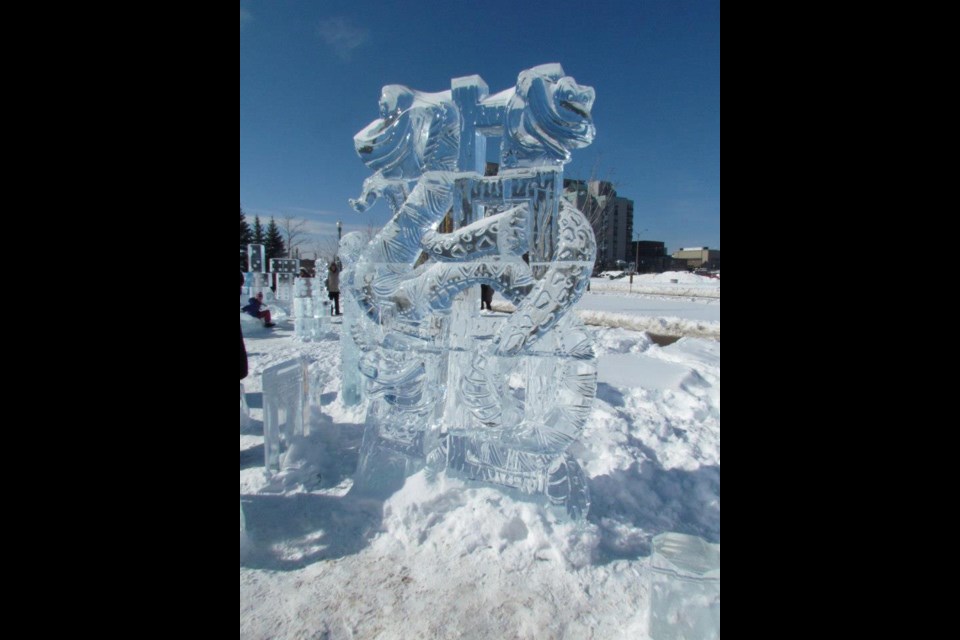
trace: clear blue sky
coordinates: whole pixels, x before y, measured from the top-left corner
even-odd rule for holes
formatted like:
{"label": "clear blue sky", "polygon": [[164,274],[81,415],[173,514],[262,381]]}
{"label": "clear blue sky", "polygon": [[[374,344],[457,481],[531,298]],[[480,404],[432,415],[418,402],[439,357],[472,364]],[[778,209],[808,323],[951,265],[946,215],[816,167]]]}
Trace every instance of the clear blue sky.
{"label": "clear blue sky", "polygon": [[348,230],[383,224],[390,214],[383,202],[364,215],[352,211],[346,200],[357,196],[368,171],[353,149],[353,136],[376,117],[381,86],[397,83],[430,93],[449,89],[451,78],[479,74],[495,93],[514,86],[519,71],[549,62],[560,62],[569,76],[596,89],[595,121],[598,136],[592,146],[575,152],[565,177],[610,179],[621,195],[635,200],[635,227],[644,239],[664,241],[670,251],[693,246],[720,247],[720,0],[558,0],[554,2],[483,0],[385,2],[381,0],[240,0],[240,203],[249,218],[292,215],[308,220],[312,233],[332,234],[339,219]]}

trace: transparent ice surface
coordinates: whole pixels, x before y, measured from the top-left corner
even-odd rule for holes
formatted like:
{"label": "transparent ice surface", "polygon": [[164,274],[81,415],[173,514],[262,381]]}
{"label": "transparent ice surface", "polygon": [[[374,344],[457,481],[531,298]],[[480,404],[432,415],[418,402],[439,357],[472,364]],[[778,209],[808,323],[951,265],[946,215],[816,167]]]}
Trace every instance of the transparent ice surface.
{"label": "transparent ice surface", "polygon": [[[589,337],[569,311],[584,293],[595,260],[596,244],[591,226],[582,213],[562,198],[563,170],[573,150],[591,144],[595,133],[590,113],[596,96],[592,88],[579,86],[557,63],[522,71],[515,87],[492,96],[478,75],[453,80],[450,92],[424,93],[394,84],[383,88],[379,117],[355,137],[356,151],[373,172],[353,206],[362,212],[382,196],[395,214],[382,230],[346,264],[341,289],[349,292],[358,308],[348,332],[360,355],[358,364],[370,405],[356,486],[382,486],[386,476],[407,473],[428,463],[432,468],[542,496],[579,518],[590,508],[587,484],[580,466],[565,451],[580,435],[596,391],[595,357]],[[492,286],[516,306],[516,313],[496,318],[481,316],[478,305],[480,284]],[[488,138],[501,138],[499,174],[488,177],[485,164]]]}
{"label": "transparent ice surface", "polygon": [[320,339],[327,335],[329,328],[329,301],[323,278],[301,278],[294,279],[292,307],[295,334],[297,338],[307,341]]}
{"label": "transparent ice surface", "polygon": [[264,273],[266,265],[266,253],[264,245],[250,244],[248,247],[248,271],[252,273]]}
{"label": "transparent ice surface", "polygon": [[246,530],[245,521],[245,516],[242,507],[242,502],[240,502],[240,558],[243,559],[245,555],[249,552],[250,544]]}
{"label": "transparent ice surface", "polygon": [[295,276],[299,274],[300,262],[298,259],[284,259],[274,258],[269,261],[270,267],[270,272],[274,274],[289,274]]}
{"label": "transparent ice surface", "polygon": [[359,405],[363,399],[363,386],[359,366],[361,352],[353,335],[356,329],[364,325],[360,320],[361,310],[353,286],[354,267],[367,243],[362,233],[352,232],[342,238],[339,247],[339,257],[343,267],[341,275],[341,309],[343,313],[343,322],[341,334],[342,381],[341,388],[342,403],[348,407]]}
{"label": "transparent ice surface", "polygon": [[266,472],[268,476],[281,470],[284,455],[297,439],[309,436],[309,404],[310,398],[307,360],[298,358],[267,368],[262,375],[264,438],[264,452]]}
{"label": "transparent ice surface", "polygon": [[275,296],[276,300],[288,304],[292,302],[294,295],[294,285],[295,275],[288,273],[275,274],[276,282],[276,291]]}
{"label": "transparent ice surface", "polygon": [[257,293],[262,293],[266,296],[270,289],[269,274],[257,272],[248,272],[244,274],[245,281],[241,295],[241,304],[245,305],[250,298],[255,297]]}
{"label": "transparent ice surface", "polygon": [[653,539],[653,555],[651,559],[652,577],[650,620],[650,636],[652,640],[720,640],[720,601],[721,597],[720,578],[720,545],[709,544],[702,538],[675,533],[665,533]]}
{"label": "transparent ice surface", "polygon": [[242,431],[249,426],[251,420],[248,403],[247,402],[244,387],[242,383],[240,383],[240,430]]}

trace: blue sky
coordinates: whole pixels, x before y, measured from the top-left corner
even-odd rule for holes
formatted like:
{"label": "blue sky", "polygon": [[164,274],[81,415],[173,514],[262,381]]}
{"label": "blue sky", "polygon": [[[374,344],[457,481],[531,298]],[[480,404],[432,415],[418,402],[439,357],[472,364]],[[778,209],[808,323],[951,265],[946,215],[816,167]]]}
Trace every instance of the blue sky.
{"label": "blue sky", "polygon": [[364,215],[353,212],[346,200],[357,196],[368,171],[353,149],[353,135],[377,117],[380,89],[389,83],[429,92],[449,90],[451,78],[480,74],[495,93],[513,86],[520,70],[555,61],[580,83],[596,88],[597,99],[593,114],[598,136],[592,146],[575,152],[565,177],[607,179],[615,183],[620,195],[635,200],[635,227],[644,239],[664,241],[670,251],[691,246],[720,247],[720,0],[622,0],[533,2],[526,0],[468,0],[390,2],[366,0],[248,0],[240,2],[240,203],[249,218],[293,215],[308,221],[310,231],[320,236],[334,234],[337,219],[349,230],[384,224],[390,213],[383,202]]}

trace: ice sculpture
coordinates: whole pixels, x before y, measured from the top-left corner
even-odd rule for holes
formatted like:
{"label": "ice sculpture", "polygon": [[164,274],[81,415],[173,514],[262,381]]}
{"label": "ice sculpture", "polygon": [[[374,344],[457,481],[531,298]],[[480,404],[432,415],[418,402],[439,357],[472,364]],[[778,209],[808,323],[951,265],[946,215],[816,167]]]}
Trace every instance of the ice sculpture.
{"label": "ice sculpture", "polygon": [[293,304],[294,325],[295,337],[305,340],[310,340],[314,337],[315,314],[315,307],[314,303],[315,289],[319,287],[319,282],[314,278],[302,278],[298,277],[295,281]]}
{"label": "ice sculpture", "polygon": [[266,261],[265,245],[251,244],[248,247],[248,272],[253,273],[262,273],[265,271]]}
{"label": "ice sculpture", "polygon": [[243,383],[240,383],[240,429],[241,431],[249,426],[251,420],[248,403],[247,401]]}
{"label": "ice sculpture", "polygon": [[270,272],[276,274],[287,274],[296,275],[299,273],[300,265],[300,261],[297,259],[282,259],[274,258],[270,260]]}
{"label": "ice sculpture", "polygon": [[309,407],[310,399],[308,369],[307,361],[301,357],[268,368],[262,373],[264,440],[264,453],[266,472],[268,477],[282,469],[283,457],[297,440],[309,435]]}
{"label": "ice sculpture", "polygon": [[298,259],[282,259],[274,258],[269,261],[270,265],[270,272],[276,289],[275,296],[277,301],[283,302],[289,304],[292,300],[294,296],[294,279],[299,274],[300,262]]}
{"label": "ice sculpture", "polygon": [[[590,113],[596,96],[592,88],[579,86],[557,63],[522,71],[515,87],[492,96],[479,76],[455,79],[449,92],[429,94],[394,85],[383,88],[379,118],[355,136],[357,152],[373,172],[353,206],[361,212],[383,196],[395,214],[344,275],[362,311],[351,334],[363,354],[359,364],[371,400],[357,485],[375,486],[389,476],[401,476],[423,465],[547,497],[578,518],[590,508],[587,485],[579,464],[565,451],[580,435],[596,391],[596,369],[591,340],[570,310],[582,295],[595,262],[596,245],[591,226],[581,212],[562,198],[563,170],[572,150],[590,145],[595,133]],[[479,284],[488,284],[517,306],[508,317],[481,317],[477,308]],[[499,175],[485,176],[486,138],[502,138]],[[446,217],[451,233],[438,232]]]}
{"label": "ice sculpture", "polygon": [[307,341],[319,339],[325,335],[328,329],[330,304],[323,278],[301,278],[297,277],[295,281],[293,297],[293,308],[295,337]]}
{"label": "ice sculpture", "polygon": [[366,244],[363,234],[353,231],[342,238],[339,247],[339,257],[343,267],[340,284],[342,293],[341,306],[344,314],[341,335],[341,351],[342,367],[341,395],[344,406],[350,407],[359,405],[363,397],[361,375],[359,369],[360,354],[354,334],[357,329],[364,326],[359,320],[361,313],[353,285],[354,265],[359,258]]}
{"label": "ice sculpture", "polygon": [[249,554],[252,544],[246,530],[245,517],[241,501],[240,504],[240,560],[243,561],[245,557]]}
{"label": "ice sculpture", "polygon": [[651,561],[652,574],[650,621],[650,636],[652,640],[720,640],[720,602],[721,598],[720,579],[720,545],[712,545],[700,538],[676,533],[666,533],[655,537],[653,541],[654,552]]}
{"label": "ice sculpture", "polygon": [[246,304],[249,299],[256,296],[259,293],[267,294],[270,290],[268,274],[256,272],[248,272],[244,274],[245,280],[240,298],[241,302],[241,306]]}
{"label": "ice sculpture", "polygon": [[289,304],[293,298],[295,276],[292,274],[282,273],[280,274],[275,274],[276,290],[275,296],[277,301]]}

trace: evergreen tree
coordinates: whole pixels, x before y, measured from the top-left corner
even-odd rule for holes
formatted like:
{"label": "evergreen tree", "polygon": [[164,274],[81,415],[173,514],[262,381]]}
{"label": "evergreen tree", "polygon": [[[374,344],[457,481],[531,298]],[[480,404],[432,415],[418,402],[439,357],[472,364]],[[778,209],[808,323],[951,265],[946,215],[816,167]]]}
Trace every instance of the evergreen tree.
{"label": "evergreen tree", "polygon": [[245,214],[240,207],[240,245],[246,245],[253,242],[253,233],[245,218]]}
{"label": "evergreen tree", "polygon": [[252,240],[253,244],[263,245],[265,242],[265,235],[263,227],[261,223],[258,215],[255,216],[255,220],[253,228],[253,238]]}
{"label": "evergreen tree", "polygon": [[246,245],[252,244],[253,235],[252,231],[248,223],[247,224],[241,205],[240,212],[240,267],[241,271],[247,271],[247,256]]}
{"label": "evergreen tree", "polygon": [[272,217],[267,229],[264,244],[265,248],[267,263],[272,259],[277,258],[282,258],[286,257],[286,250],[284,241],[279,228]]}

